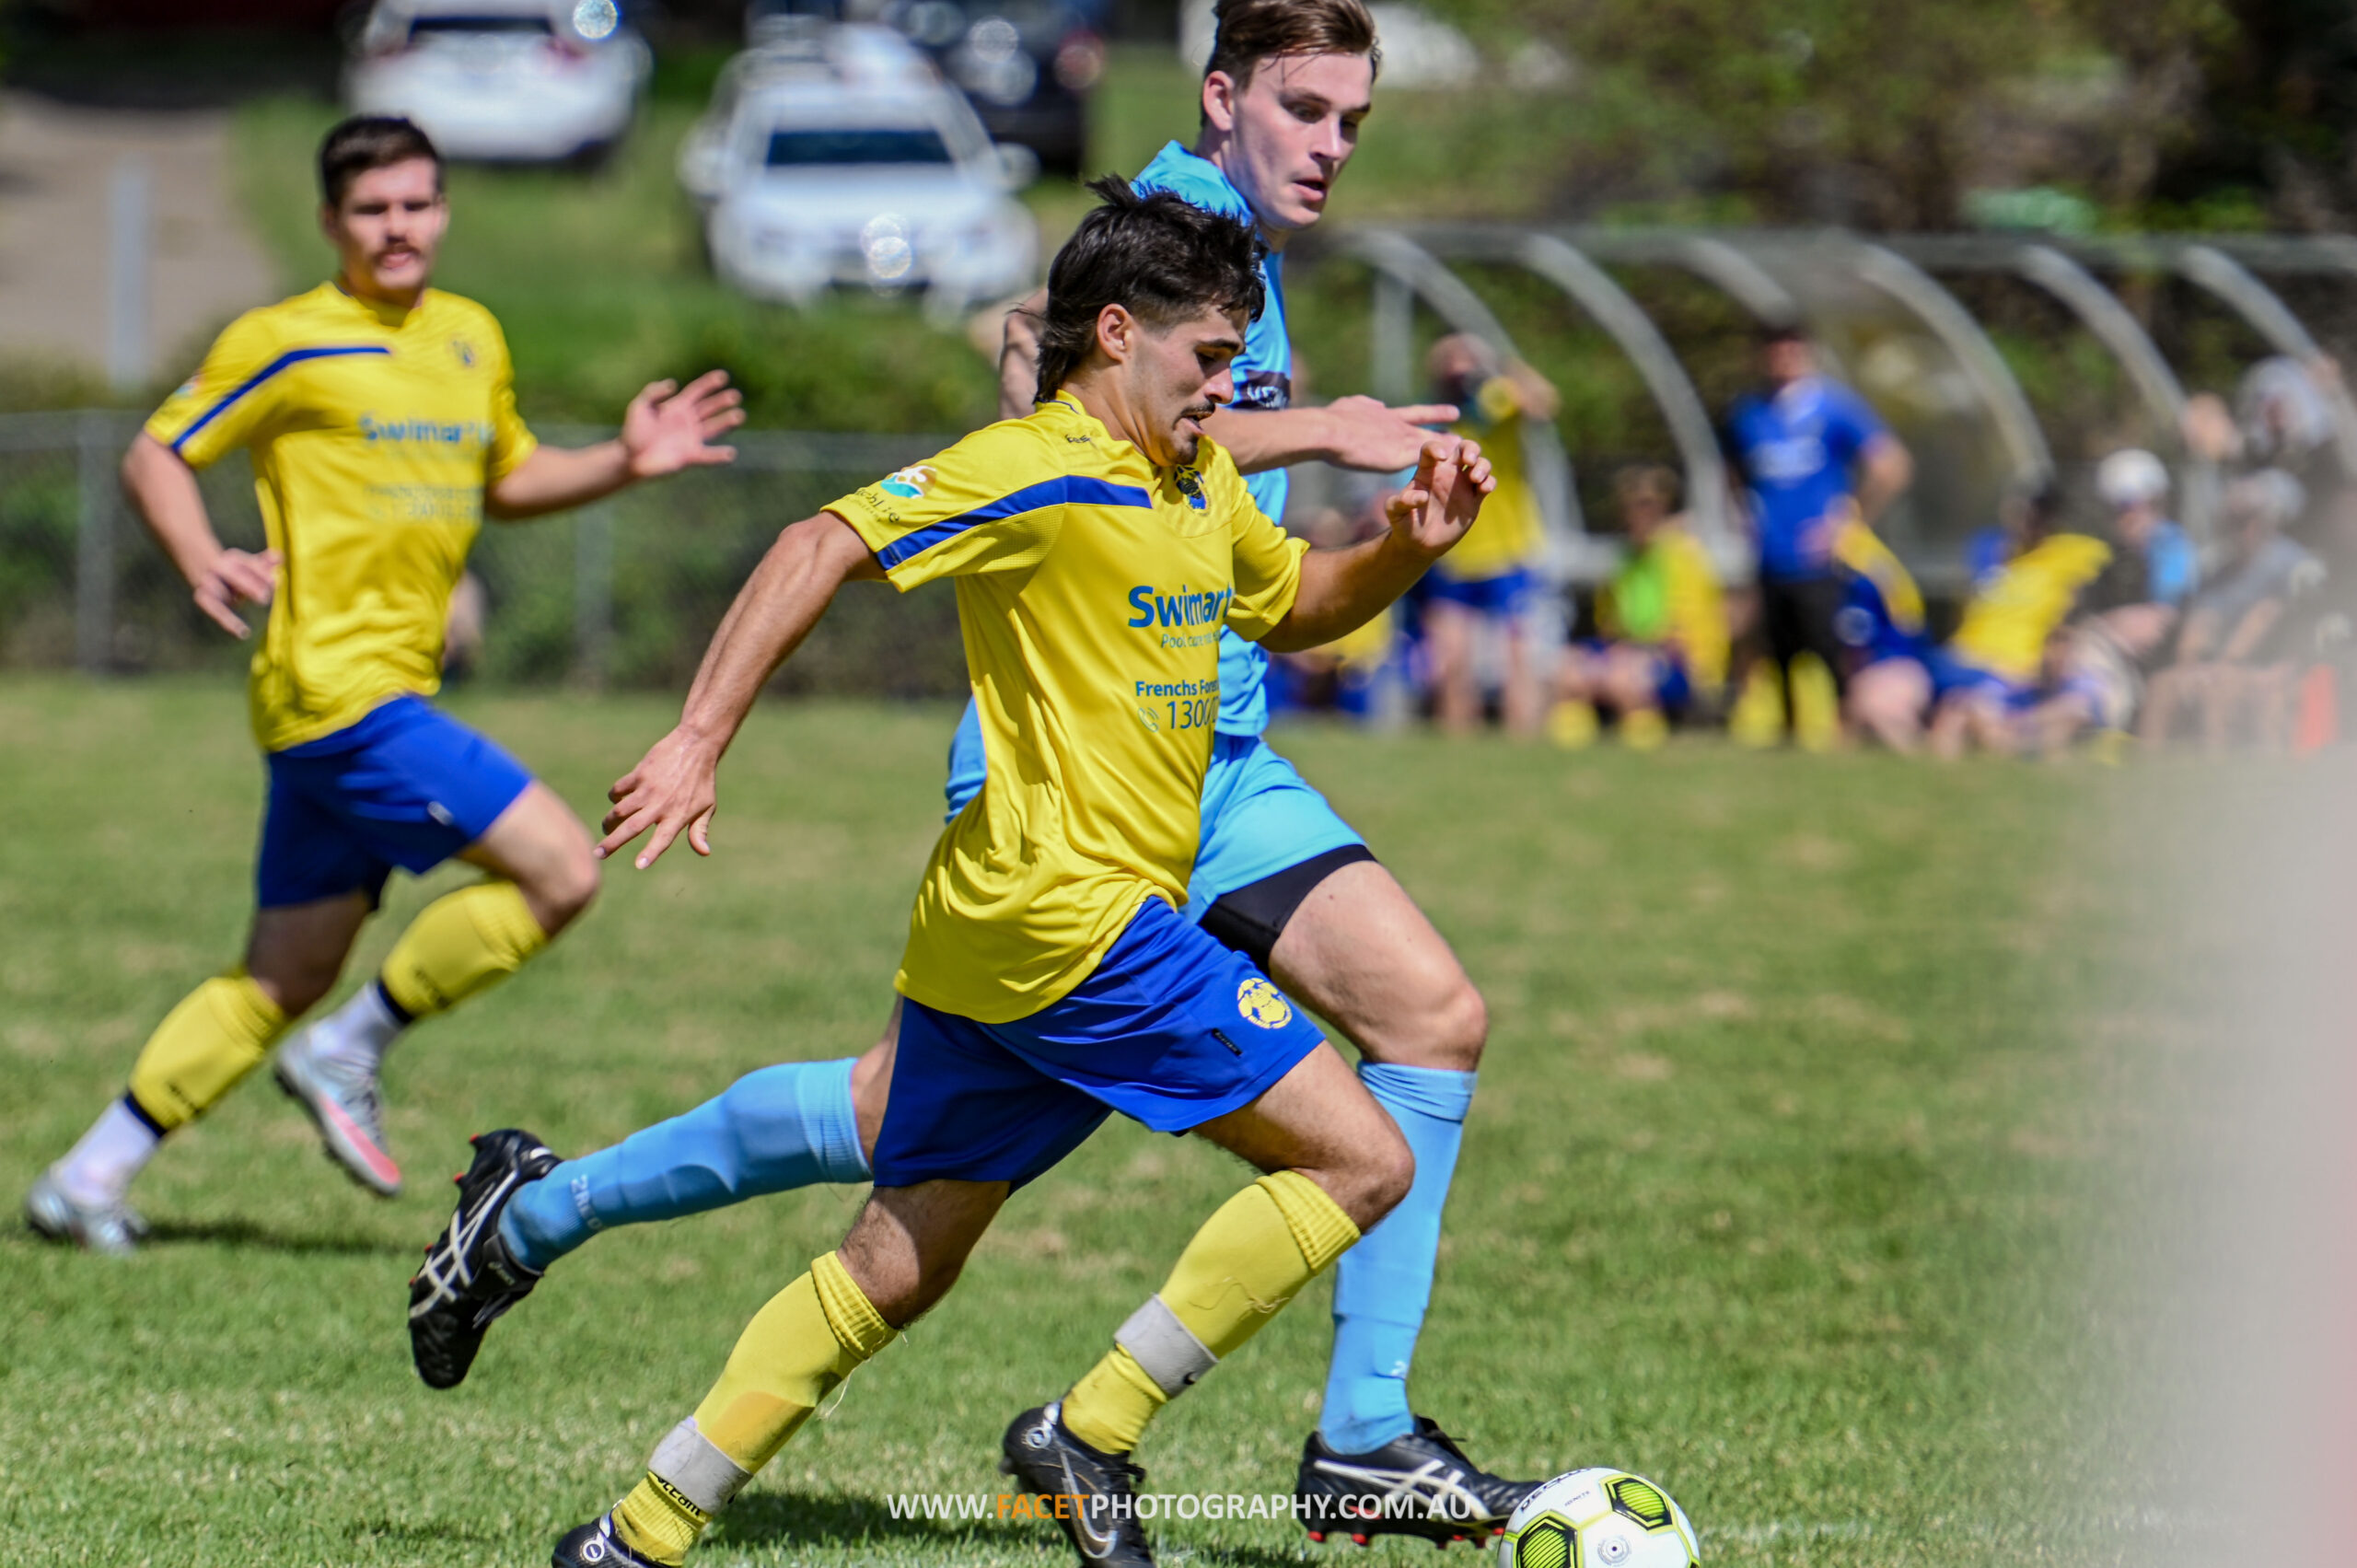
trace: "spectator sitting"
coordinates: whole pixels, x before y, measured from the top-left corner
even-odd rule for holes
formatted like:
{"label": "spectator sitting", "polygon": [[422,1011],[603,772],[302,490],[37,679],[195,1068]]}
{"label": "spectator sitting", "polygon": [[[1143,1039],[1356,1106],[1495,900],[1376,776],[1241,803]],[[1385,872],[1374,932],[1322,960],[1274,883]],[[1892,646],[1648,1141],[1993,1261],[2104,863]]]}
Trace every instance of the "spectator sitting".
{"label": "spectator sitting", "polygon": [[2287,737],[2295,671],[2281,636],[2294,598],[2322,583],[2325,569],[2312,553],[2282,534],[2286,523],[2301,515],[2305,498],[2299,482],[2279,470],[2267,470],[2237,479],[2225,487],[2224,506],[2228,557],[2187,610],[2174,664],[2154,675],[2139,724],[2140,738],[2155,746],[2175,739],[2189,719],[2197,720],[2203,741],[2213,749],[2223,748],[2238,717],[2249,717],[2259,743],[2280,746]]}
{"label": "spectator sitting", "polygon": [[1857,703],[1872,730],[1898,750],[1912,751],[1923,734],[1924,714],[1929,714],[1929,738],[1935,754],[1954,758],[1974,744],[1993,749],[2012,749],[2016,716],[2035,704],[2057,650],[2051,645],[2085,588],[2111,560],[2111,548],[2098,540],[2057,530],[2058,497],[2050,487],[2016,498],[2022,551],[1969,597],[1958,629],[1947,644],[1922,659],[1891,658],[1874,666],[1874,679]]}
{"label": "spectator sitting", "polygon": [[1523,424],[1527,419],[1551,420],[1561,401],[1553,386],[1525,364],[1502,362],[1491,345],[1472,334],[1457,333],[1435,342],[1427,360],[1439,401],[1456,404],[1464,413],[1454,432],[1480,442],[1498,483],[1483,505],[1480,523],[1427,573],[1418,598],[1432,668],[1436,719],[1446,727],[1463,731],[1479,726],[1483,710],[1475,642],[1484,628],[1499,633],[1504,642],[1503,718],[1509,732],[1534,734],[1540,718],[1540,673],[1533,653],[1534,629],[1528,611],[1536,581],[1532,569],[1544,545],[1543,520],[1525,467]]}
{"label": "spectator sitting", "polygon": [[1623,739],[1633,748],[1651,749],[1665,739],[1670,721],[1715,703],[1729,658],[1727,623],[1722,591],[1708,553],[1675,512],[1679,481],[1671,470],[1651,464],[1622,470],[1615,482],[1615,496],[1629,541],[1629,554],[1597,600],[1598,638],[1566,647],[1558,676],[1550,731],[1561,745],[1587,745],[1598,730],[1598,706],[1614,711]]}
{"label": "spectator sitting", "polygon": [[2048,754],[2059,752],[2089,729],[2112,739],[2107,749],[2114,756],[2142,701],[2145,681],[2165,653],[2184,606],[2197,584],[2198,563],[2190,540],[2161,510],[2169,482],[2165,468],[2149,452],[2131,448],[2111,454],[2097,467],[2096,492],[2111,509],[2115,557],[2083,595],[2066,637],[2056,689],[2025,715],[2020,726],[2027,745]]}
{"label": "spectator sitting", "polygon": [[2341,371],[2336,360],[2323,354],[2306,362],[2278,354],[2251,365],[2239,382],[2232,412],[2215,395],[2200,394],[2188,401],[2183,430],[2189,448],[2214,462],[2240,465],[2252,472],[2270,468],[2290,476],[2301,485],[2304,499],[2297,515],[2282,524],[2282,534],[2316,556],[2335,578],[2357,578],[2357,483],[2336,434],[2334,403],[2341,389]]}

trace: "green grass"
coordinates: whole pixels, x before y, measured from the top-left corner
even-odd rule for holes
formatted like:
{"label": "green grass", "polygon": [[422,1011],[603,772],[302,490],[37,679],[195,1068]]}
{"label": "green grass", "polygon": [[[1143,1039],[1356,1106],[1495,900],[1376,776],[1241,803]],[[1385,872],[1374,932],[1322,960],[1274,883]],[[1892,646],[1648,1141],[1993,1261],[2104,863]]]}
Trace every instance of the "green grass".
{"label": "green grass", "polygon": [[[2159,775],[1741,755],[1700,743],[1646,759],[1303,728],[1279,738],[1430,909],[1489,996],[1495,1022],[1416,1377],[1421,1402],[1509,1472],[1613,1461],[1662,1480],[1701,1526],[1713,1563],[1902,1564],[2080,1560],[2073,1524],[2102,1511],[2104,1476],[2083,1425],[2129,1341],[2095,1332],[2092,1246],[2119,1211],[2142,1040],[2101,986],[2134,897],[2112,874],[2111,833]],[[519,1122],[575,1151],[697,1102],[761,1063],[848,1054],[872,1040],[935,817],[946,709],[772,703],[730,757],[714,860],[614,876],[599,908],[523,977],[404,1041],[389,1070],[391,1132],[412,1185],[396,1202],[372,1202],[323,1165],[307,1123],[259,1079],[168,1148],[139,1189],[159,1239],[120,1262],[0,1235],[0,1559],[15,1565],[538,1564],[555,1532],[612,1501],[659,1434],[699,1398],[747,1317],[842,1232],[860,1194],[827,1189],[599,1239],[498,1329],[463,1389],[430,1395],[408,1368],[402,1281],[444,1210],[467,1132]],[[160,1013],[231,956],[245,915],[260,773],[226,682],[0,684],[0,786],[19,825],[0,848],[0,1051],[12,1092],[0,1128],[0,1197],[13,1197],[100,1109]],[[1030,1526],[909,1526],[887,1517],[888,1493],[998,1491],[991,1465],[1002,1423],[1081,1371],[1240,1172],[1207,1148],[1117,1124],[1013,1203],[951,1299],[858,1378],[743,1498],[702,1562],[1061,1565],[1064,1549]],[[1321,1284],[1156,1427],[1145,1452],[1155,1491],[1281,1491],[1314,1413],[1328,1336]],[[604,787],[668,721],[671,701],[471,696],[455,703],[594,815]],[[1195,1524],[1163,1529],[1164,1561],[1259,1568],[1316,1559],[1290,1524]],[[397,885],[354,970],[371,963],[448,873]]]}

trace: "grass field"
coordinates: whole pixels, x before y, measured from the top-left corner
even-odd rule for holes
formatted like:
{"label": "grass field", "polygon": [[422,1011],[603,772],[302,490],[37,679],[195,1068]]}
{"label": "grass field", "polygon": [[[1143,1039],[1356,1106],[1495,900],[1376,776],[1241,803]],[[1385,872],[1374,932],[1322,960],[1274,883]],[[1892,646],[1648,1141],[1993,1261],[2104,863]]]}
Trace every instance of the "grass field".
{"label": "grass field", "polygon": [[[1610,1460],[1661,1479],[1698,1521],[1712,1562],[1896,1565],[2115,1558],[2075,1532],[2104,1509],[2106,1473],[2088,1441],[2122,1342],[2101,1335],[2092,1250],[2138,1157],[2119,1091],[2144,1044],[2104,992],[2132,895],[2110,861],[2154,775],[1739,755],[1703,744],[1645,759],[1302,729],[1281,738],[1430,908],[1491,998],[1494,1027],[1416,1379],[1420,1403],[1511,1473]],[[389,1070],[392,1134],[412,1184],[398,1202],[375,1202],[323,1165],[307,1123],[259,1078],[166,1151],[138,1191],[159,1235],[137,1259],[112,1262],[0,1235],[0,1562],[35,1565],[538,1564],[556,1531],[611,1503],[659,1434],[699,1397],[744,1320],[847,1224],[860,1193],[829,1189],[599,1240],[499,1328],[463,1389],[430,1395],[408,1367],[402,1286],[474,1129],[521,1122],[567,1152],[604,1144],[772,1060],[845,1055],[872,1040],[935,814],[946,711],[810,704],[765,708],[731,754],[714,860],[617,875],[592,917],[517,981],[404,1042]],[[17,826],[0,844],[1,1197],[9,1202],[116,1091],[145,1030],[187,987],[230,958],[244,913],[260,774],[226,684],[0,684],[0,787]],[[1058,1565],[1066,1553],[1039,1526],[909,1524],[888,1516],[888,1493],[991,1493],[1002,1424],[1082,1370],[1240,1172],[1205,1148],[1115,1125],[1011,1206],[951,1300],[854,1381],[737,1504],[702,1562]],[[1154,1491],[1281,1492],[1313,1417],[1328,1335],[1321,1285],[1156,1427],[1144,1454]],[[670,701],[468,696],[456,703],[594,816],[603,787],[667,723]],[[1318,1557],[1291,1524],[1168,1525],[1163,1561],[1267,1568]],[[367,964],[448,873],[397,887],[360,958]]]}

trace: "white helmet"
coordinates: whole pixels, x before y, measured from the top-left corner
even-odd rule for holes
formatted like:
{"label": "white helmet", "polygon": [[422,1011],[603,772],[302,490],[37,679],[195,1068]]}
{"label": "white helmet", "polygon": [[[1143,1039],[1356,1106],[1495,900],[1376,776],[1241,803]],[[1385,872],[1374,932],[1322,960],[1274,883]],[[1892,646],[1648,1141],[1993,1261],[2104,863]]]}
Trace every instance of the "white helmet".
{"label": "white helmet", "polygon": [[2170,485],[2167,470],[2159,459],[2147,450],[2129,448],[2114,452],[2101,460],[2096,470],[2096,489],[2102,500],[2114,509],[2157,502],[2167,494]]}

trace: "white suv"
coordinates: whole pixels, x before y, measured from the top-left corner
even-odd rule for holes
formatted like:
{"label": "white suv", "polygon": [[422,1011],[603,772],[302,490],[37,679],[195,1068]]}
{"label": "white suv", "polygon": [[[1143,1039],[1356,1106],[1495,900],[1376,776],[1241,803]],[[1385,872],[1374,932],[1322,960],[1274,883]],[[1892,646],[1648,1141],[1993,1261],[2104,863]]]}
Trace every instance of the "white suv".
{"label": "white suv", "polygon": [[1011,192],[1036,173],[1037,162],[1025,149],[993,146],[968,101],[898,34],[878,27],[793,29],[732,61],[680,157],[681,183],[705,208],[707,245],[719,277],[744,294],[803,304],[837,284],[888,291],[922,288],[938,317],[1020,291],[1031,283],[1039,250],[1036,224]]}
{"label": "white suv", "polygon": [[458,159],[549,162],[597,157],[621,139],[630,127],[652,60],[644,41],[621,24],[616,0],[377,0],[363,28],[344,80],[347,103],[354,112],[404,116],[423,128],[445,155]]}

